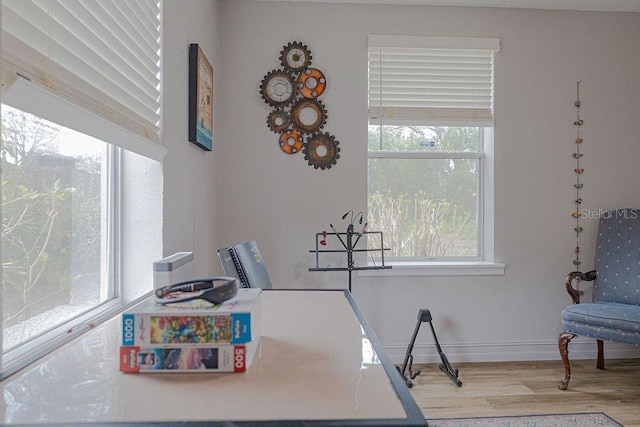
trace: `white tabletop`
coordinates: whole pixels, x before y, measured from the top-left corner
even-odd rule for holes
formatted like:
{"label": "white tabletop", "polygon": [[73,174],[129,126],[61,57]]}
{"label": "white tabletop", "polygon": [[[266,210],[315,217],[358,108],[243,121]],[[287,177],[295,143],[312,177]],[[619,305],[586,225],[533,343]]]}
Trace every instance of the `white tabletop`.
{"label": "white tabletop", "polygon": [[0,383],[4,398],[0,404],[5,424],[135,422],[164,423],[230,421],[234,424],[261,425],[308,425],[427,425],[395,368],[381,350],[377,339],[347,291],[274,290],[262,292],[262,342],[259,356],[245,373],[164,373],[126,374],[119,372],[120,316],[109,321]]}

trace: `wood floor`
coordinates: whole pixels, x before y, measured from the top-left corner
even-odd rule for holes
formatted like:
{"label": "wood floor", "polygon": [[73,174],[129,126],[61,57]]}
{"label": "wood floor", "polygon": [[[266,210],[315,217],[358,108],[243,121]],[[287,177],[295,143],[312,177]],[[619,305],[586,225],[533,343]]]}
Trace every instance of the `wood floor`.
{"label": "wood floor", "polygon": [[627,427],[640,427],[640,359],[605,360],[606,370],[595,369],[595,360],[571,360],[571,379],[568,390],[562,391],[557,388],[557,382],[564,377],[562,361],[469,363],[452,363],[453,367],[458,369],[462,387],[458,387],[439,369],[437,364],[414,365],[414,371],[420,368],[421,372],[413,381],[414,387],[409,390],[426,418],[446,418],[587,412],[603,412]]}

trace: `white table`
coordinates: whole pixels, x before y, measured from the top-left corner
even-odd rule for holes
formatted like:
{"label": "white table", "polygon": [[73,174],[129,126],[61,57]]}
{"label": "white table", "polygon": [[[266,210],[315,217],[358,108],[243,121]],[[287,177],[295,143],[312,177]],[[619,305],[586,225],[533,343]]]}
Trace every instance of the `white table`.
{"label": "white table", "polygon": [[426,422],[395,367],[384,353],[374,333],[362,315],[349,292],[340,290],[267,290],[262,294],[262,343],[259,357],[245,373],[170,373],[124,374],[119,371],[120,317],[110,320],[0,383],[4,398],[1,402],[2,421],[7,424],[25,424],[114,423],[124,426],[128,423],[214,425],[292,426],[297,425],[394,426],[426,426]]}

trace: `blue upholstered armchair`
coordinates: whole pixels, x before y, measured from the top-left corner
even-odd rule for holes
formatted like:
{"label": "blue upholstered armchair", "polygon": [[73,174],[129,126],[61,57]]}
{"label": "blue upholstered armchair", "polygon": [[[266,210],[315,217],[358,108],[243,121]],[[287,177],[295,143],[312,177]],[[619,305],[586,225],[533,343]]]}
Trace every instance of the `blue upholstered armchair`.
{"label": "blue upholstered armchair", "polygon": [[[584,273],[577,271],[571,272],[567,277],[565,283],[566,288],[573,300],[573,304],[565,307],[562,313],[562,331],[559,336],[558,343],[565,370],[565,377],[557,386],[562,390],[566,390],[571,376],[568,355],[568,343],[577,335],[596,339],[598,350],[596,367],[604,370],[604,360],[603,341],[611,341],[636,345],[640,345],[640,209],[619,209],[603,213],[599,223],[595,256],[595,270]],[[592,302],[580,302],[580,292],[572,286],[575,279],[593,281]]]}

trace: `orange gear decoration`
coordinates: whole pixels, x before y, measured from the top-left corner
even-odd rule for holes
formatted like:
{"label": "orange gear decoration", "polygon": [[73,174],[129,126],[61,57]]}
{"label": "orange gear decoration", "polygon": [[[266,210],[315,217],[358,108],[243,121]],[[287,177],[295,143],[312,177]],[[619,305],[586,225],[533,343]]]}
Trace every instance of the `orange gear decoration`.
{"label": "orange gear decoration", "polygon": [[309,68],[302,71],[298,77],[297,82],[298,90],[302,96],[308,99],[313,99],[319,97],[325,91],[326,85],[326,79],[323,73],[318,68]]}
{"label": "orange gear decoration", "polygon": [[280,147],[285,153],[292,154],[298,153],[302,149],[304,144],[302,134],[298,131],[294,129],[290,129],[282,133],[279,139]]}

